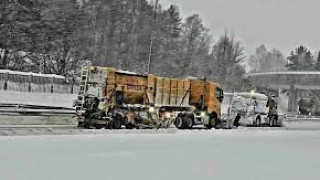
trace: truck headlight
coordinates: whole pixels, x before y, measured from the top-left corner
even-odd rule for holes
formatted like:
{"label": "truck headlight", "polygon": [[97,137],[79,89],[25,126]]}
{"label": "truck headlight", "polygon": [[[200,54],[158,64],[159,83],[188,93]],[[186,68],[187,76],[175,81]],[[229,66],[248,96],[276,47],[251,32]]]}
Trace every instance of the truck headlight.
{"label": "truck headlight", "polygon": [[92,66],[88,69],[90,69],[90,71],[94,73],[97,72],[97,67],[93,66]]}
{"label": "truck headlight", "polygon": [[165,112],[164,114],[164,118],[169,119],[171,118],[171,113],[169,112]]}
{"label": "truck headlight", "polygon": [[203,117],[207,114],[205,112],[201,112],[201,117]]}
{"label": "truck headlight", "polygon": [[81,110],[77,111],[77,113],[78,116],[83,116],[84,115],[86,111],[84,110]]}
{"label": "truck headlight", "polygon": [[150,112],[148,113],[154,113],[156,111],[154,107],[150,107],[148,111]]}
{"label": "truck headlight", "polygon": [[191,111],[195,111],[196,109],[193,105],[190,109]]}

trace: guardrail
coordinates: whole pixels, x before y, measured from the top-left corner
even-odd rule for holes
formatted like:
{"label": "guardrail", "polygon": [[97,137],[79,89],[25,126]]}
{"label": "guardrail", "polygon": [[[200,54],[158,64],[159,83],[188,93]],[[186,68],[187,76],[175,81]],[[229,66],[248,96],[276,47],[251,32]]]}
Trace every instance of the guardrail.
{"label": "guardrail", "polygon": [[59,107],[43,106],[38,106],[23,104],[0,104],[0,114],[10,114],[14,113],[24,115],[29,115],[27,114],[34,115],[74,115],[76,114],[76,110],[75,109]]}
{"label": "guardrail", "polygon": [[288,115],[284,118],[288,121],[294,122],[305,121],[320,122],[320,116],[316,116],[302,115]]}

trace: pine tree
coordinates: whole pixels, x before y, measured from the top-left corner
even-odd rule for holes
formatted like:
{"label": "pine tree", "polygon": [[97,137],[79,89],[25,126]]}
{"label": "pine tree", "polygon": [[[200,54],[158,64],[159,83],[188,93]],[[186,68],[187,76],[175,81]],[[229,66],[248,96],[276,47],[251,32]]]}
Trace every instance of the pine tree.
{"label": "pine tree", "polygon": [[289,63],[287,66],[289,70],[302,71],[309,71],[313,69],[312,67],[313,65],[313,58],[311,52],[307,48],[303,46],[299,46],[295,51],[291,51],[289,58],[288,56]]}
{"label": "pine tree", "polygon": [[320,50],[317,57],[317,59],[315,69],[316,71],[320,71]]}

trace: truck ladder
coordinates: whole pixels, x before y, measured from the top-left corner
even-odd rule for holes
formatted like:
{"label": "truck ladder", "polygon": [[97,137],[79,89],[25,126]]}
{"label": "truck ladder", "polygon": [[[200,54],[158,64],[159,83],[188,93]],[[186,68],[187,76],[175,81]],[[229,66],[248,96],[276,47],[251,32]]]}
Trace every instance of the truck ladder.
{"label": "truck ladder", "polygon": [[89,66],[90,65],[87,64],[83,65],[81,75],[79,90],[79,93],[77,99],[77,103],[76,110],[78,111],[82,111],[84,108],[85,101],[85,97],[87,90],[87,84],[89,72]]}

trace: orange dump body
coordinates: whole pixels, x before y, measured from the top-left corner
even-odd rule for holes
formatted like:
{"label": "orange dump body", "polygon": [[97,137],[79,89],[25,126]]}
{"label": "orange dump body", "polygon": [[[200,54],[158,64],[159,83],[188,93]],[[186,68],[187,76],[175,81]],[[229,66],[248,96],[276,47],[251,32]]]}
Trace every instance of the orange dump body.
{"label": "orange dump body", "polygon": [[[220,118],[220,112],[221,102],[220,102],[216,92],[219,87],[218,83],[208,82],[204,82],[200,80],[188,79],[183,79],[160,77],[151,74],[145,75],[139,75],[134,73],[117,71],[112,68],[98,67],[90,68],[96,71],[89,71],[88,88],[89,92],[97,95],[101,98],[105,98],[112,104],[116,103],[114,96],[118,90],[119,91],[123,92],[125,104],[136,104],[162,106],[194,106],[198,108],[202,107],[202,102],[204,102],[203,106],[209,114],[214,113]],[[202,101],[201,97],[205,99]]]}

